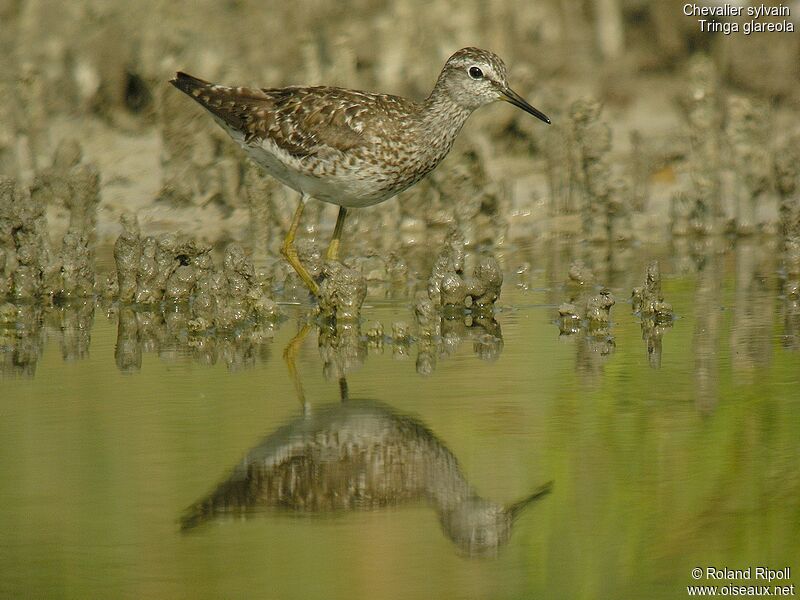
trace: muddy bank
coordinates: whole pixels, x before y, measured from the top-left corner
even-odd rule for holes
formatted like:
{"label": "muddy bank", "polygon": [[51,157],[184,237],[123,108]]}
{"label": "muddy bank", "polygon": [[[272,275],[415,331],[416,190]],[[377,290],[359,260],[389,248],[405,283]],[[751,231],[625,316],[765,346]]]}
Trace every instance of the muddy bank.
{"label": "muddy bank", "polygon": [[[362,212],[347,233],[360,246],[386,250],[426,242],[427,226],[456,224],[471,245],[565,231],[592,240],[663,237],[671,203],[675,232],[732,228],[742,233],[769,229],[777,224],[775,191],[763,181],[772,160],[774,134],[797,122],[799,42],[796,35],[711,36],[698,33],[695,20],[683,16],[678,3],[647,7],[616,3],[616,11],[583,12],[551,0],[532,7],[520,2],[462,6],[456,23],[450,21],[448,3],[408,0],[388,6],[368,1],[355,12],[344,5],[285,6],[279,3],[178,3],[166,8],[148,0],[133,7],[81,1],[64,11],[51,0],[3,5],[0,45],[7,59],[0,70],[0,86],[10,105],[0,118],[0,175],[17,178],[24,188],[50,168],[55,149],[64,148],[60,165],[69,164],[71,140],[79,140],[85,160],[100,170],[99,238],[106,243],[117,237],[121,215],[135,212],[147,235],[189,230],[205,243],[242,242],[257,262],[276,250],[288,222],[295,195],[254,170],[222,131],[165,82],[179,68],[222,82],[276,86],[325,83],[425,97],[448,53],[469,43],[491,48],[507,59],[515,89],[554,116],[552,128],[537,127],[529,116],[501,106],[480,112],[471,119],[450,159],[433,176],[388,205]],[[319,204],[308,211],[307,233],[331,229],[335,211]],[[59,238],[71,222],[56,194],[47,206]],[[273,40],[268,49],[255,42],[266,38]]]}
{"label": "muddy bank", "polygon": [[[486,358],[498,357],[503,347],[493,321],[510,286],[522,285],[536,269],[548,268],[564,286],[549,293],[561,335],[584,339],[591,355],[609,356],[614,347],[612,307],[636,285],[633,301],[656,367],[660,336],[671,315],[649,270],[646,282],[632,280],[638,250],[653,242],[672,245],[683,269],[700,272],[711,248],[735,254],[751,239],[776,250],[787,331],[794,331],[800,264],[798,157],[798,37],[752,38],[700,36],[676,6],[633,8],[622,3],[614,14],[571,14],[569,31],[557,24],[567,16],[564,3],[546,2],[534,8],[519,2],[463,7],[458,23],[441,28],[449,5],[406,0],[388,7],[368,2],[356,13],[342,6],[292,7],[251,3],[130,7],[80,2],[60,14],[50,0],[3,4],[0,45],[9,58],[0,69],[0,86],[10,106],[0,117],[0,292],[8,321],[33,332],[19,306],[31,302],[48,312],[73,301],[110,306],[125,318],[126,338],[137,339],[152,323],[174,319],[175,332],[198,337],[272,327],[285,313],[282,303],[314,306],[303,284],[279,254],[297,196],[246,160],[223,131],[165,82],[178,67],[223,82],[270,85],[323,82],[425,97],[447,53],[470,42],[494,49],[509,63],[512,86],[554,118],[550,128],[507,106],[490,107],[473,116],[444,165],[397,199],[353,214],[344,231],[341,264],[322,260],[335,218],[335,207],[309,202],[297,243],[301,259],[321,282],[320,316],[358,333],[359,343],[376,349],[387,342],[400,357],[413,343],[419,345],[418,371],[429,374],[451,339],[486,339],[476,352]],[[407,314],[392,324],[372,325],[364,307],[372,301],[403,301]],[[561,240],[574,246],[568,258],[549,264],[530,247]],[[98,245],[113,246],[113,267],[98,269]],[[266,49],[254,42],[269,34],[277,42]]]}

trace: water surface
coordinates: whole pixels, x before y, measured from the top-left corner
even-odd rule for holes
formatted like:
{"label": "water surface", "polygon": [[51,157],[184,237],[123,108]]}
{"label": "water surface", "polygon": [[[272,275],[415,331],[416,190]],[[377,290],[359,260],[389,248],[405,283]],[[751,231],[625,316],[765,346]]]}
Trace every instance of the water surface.
{"label": "water surface", "polygon": [[[493,322],[448,321],[432,347],[416,339],[392,340],[392,322],[414,323],[410,299],[368,300],[360,330],[333,331],[312,326],[297,346],[296,367],[306,402],[301,401],[282,354],[301,329],[301,307],[285,307],[289,318],[254,335],[239,332],[199,342],[157,311],[117,306],[43,311],[33,331],[17,322],[3,326],[0,439],[0,595],[5,597],[380,598],[683,598],[694,566],[800,568],[800,474],[800,352],[798,306],[782,294],[779,257],[762,243],[747,241],[710,250],[635,248],[611,254],[569,244],[556,249],[524,248],[505,256],[506,280]],[[297,439],[307,419],[326,419],[328,449],[340,441],[363,459],[360,471],[338,456],[295,453],[294,463],[272,478],[274,492],[271,506],[228,500],[227,509],[183,530],[180,519],[230,476],[264,440]],[[555,308],[568,297],[564,284],[571,260],[581,252],[616,298],[609,335],[559,335]],[[496,507],[510,507],[552,480],[552,491],[516,513],[507,531],[492,542],[485,530],[470,543],[458,535],[470,523],[447,521],[446,513],[471,493]],[[651,258],[661,258],[664,297],[673,305],[677,321],[647,338],[627,299]],[[379,411],[378,429],[398,425],[417,450],[399,452],[353,433]],[[368,340],[367,331],[374,320],[384,323],[385,337]],[[403,484],[417,477],[422,483],[413,490]],[[348,401],[342,404],[341,387],[346,381]]]}

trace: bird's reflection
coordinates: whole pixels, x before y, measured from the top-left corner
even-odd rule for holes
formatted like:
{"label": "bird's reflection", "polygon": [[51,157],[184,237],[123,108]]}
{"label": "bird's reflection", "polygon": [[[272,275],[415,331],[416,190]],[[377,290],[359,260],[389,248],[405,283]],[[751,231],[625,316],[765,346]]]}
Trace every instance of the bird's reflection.
{"label": "bird's reflection", "polygon": [[435,509],[445,534],[465,553],[471,555],[492,554],[509,539],[513,523],[523,509],[550,492],[551,484],[545,484],[520,501],[506,506],[481,498],[467,481],[456,458],[443,442],[421,422],[378,401],[349,399],[346,379],[339,379],[341,402],[332,406],[308,410],[294,359],[297,349],[311,327],[306,326],[287,347],[285,357],[298,394],[304,406],[303,414],[273,432],[246,454],[230,475],[205,497],[187,509],[181,520],[182,530],[189,530],[221,515],[248,515],[269,509],[309,513],[332,513],[344,511],[369,510],[419,501],[426,502]]}

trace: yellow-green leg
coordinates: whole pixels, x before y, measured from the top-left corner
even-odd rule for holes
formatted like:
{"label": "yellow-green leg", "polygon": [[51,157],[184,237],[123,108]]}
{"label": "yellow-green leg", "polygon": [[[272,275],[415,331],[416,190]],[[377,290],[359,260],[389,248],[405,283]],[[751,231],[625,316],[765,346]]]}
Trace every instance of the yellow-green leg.
{"label": "yellow-green leg", "polygon": [[304,340],[308,334],[312,326],[307,322],[288,344],[283,353],[283,357],[288,369],[290,377],[295,388],[296,395],[306,413],[308,410],[301,380],[297,371],[296,363],[296,359]]}
{"label": "yellow-green leg", "polygon": [[332,239],[328,247],[326,254],[326,259],[330,261],[336,261],[338,258],[338,254],[340,242],[340,238],[342,233],[343,227],[347,212],[346,208],[342,206],[339,209]]}
{"label": "yellow-green leg", "polygon": [[306,196],[302,194],[293,218],[292,222],[281,249],[282,254],[298,274],[309,289],[315,296],[319,296],[320,290],[318,285],[307,270],[300,261],[296,250],[293,245],[298,227],[302,216],[306,200]]}

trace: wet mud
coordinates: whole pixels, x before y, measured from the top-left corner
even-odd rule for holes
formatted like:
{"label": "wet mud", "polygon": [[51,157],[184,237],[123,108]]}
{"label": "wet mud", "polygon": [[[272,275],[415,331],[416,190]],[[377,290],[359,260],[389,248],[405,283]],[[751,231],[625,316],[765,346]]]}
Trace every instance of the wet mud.
{"label": "wet mud", "polygon": [[[175,68],[196,68],[204,77],[229,81],[257,75],[273,84],[326,81],[364,88],[389,87],[418,97],[429,80],[426,61],[407,60],[437,52],[427,47],[386,46],[380,53],[354,31],[336,35],[338,16],[294,13],[286,26],[313,20],[315,36],[299,36],[299,52],[276,46],[266,72],[260,52],[223,37],[216,41],[218,54],[197,51],[195,40],[164,35],[163,27],[141,27],[141,12],[110,6],[96,14],[81,3],[70,20],[55,21],[44,1],[2,9],[9,60],[0,71],[0,85],[14,101],[0,120],[0,283],[4,323],[15,323],[21,339],[36,338],[34,321],[74,304],[99,307],[119,318],[118,363],[123,370],[137,369],[141,348],[190,348],[205,360],[243,364],[284,320],[287,306],[297,304],[315,311],[313,319],[356,332],[351,337],[374,351],[389,346],[399,357],[417,346],[417,371],[429,375],[448,347],[470,338],[483,359],[497,358],[503,347],[495,317],[510,281],[543,266],[541,259],[518,250],[548,240],[570,240],[579,248],[555,276],[565,284],[553,302],[560,335],[583,338],[591,353],[607,357],[614,349],[612,306],[628,293],[619,282],[639,244],[671,244],[689,263],[726,237],[772,239],[779,255],[787,346],[796,345],[800,260],[797,104],[797,75],[784,57],[800,51],[796,39],[784,36],[760,52],[786,71],[782,79],[756,68],[749,52],[724,62],[717,53],[755,41],[700,39],[661,10],[648,8],[630,23],[626,12],[619,13],[636,43],[626,50],[627,62],[612,71],[597,71],[590,50],[552,29],[551,42],[519,41],[510,46],[492,32],[486,35],[509,60],[518,89],[552,112],[553,126],[538,127],[521,112],[495,110],[475,115],[443,166],[394,201],[355,212],[345,229],[341,263],[322,260],[335,212],[317,201],[308,204],[297,244],[301,260],[320,283],[321,297],[314,300],[278,252],[290,222],[296,194],[268,177],[242,155],[219,128],[198,119],[198,111],[165,83]],[[632,313],[640,319],[652,366],[660,364],[661,335],[676,322],[671,306],[661,297],[659,268],[653,264],[632,296]],[[607,23],[588,20],[575,26],[602,43],[604,57],[618,55],[621,42]],[[370,325],[370,301],[402,302],[407,316],[403,322]],[[546,2],[541,13],[520,9],[544,28],[563,6]],[[209,8],[221,24],[235,19],[247,2]],[[215,336],[246,340],[240,353],[215,348]],[[574,54],[569,78],[557,69],[564,43]],[[85,23],[98,19],[109,25],[93,36],[77,36]],[[550,56],[556,62],[526,66],[519,56]],[[35,41],[47,35],[53,52],[43,53]],[[97,256],[113,246],[113,264]]]}

